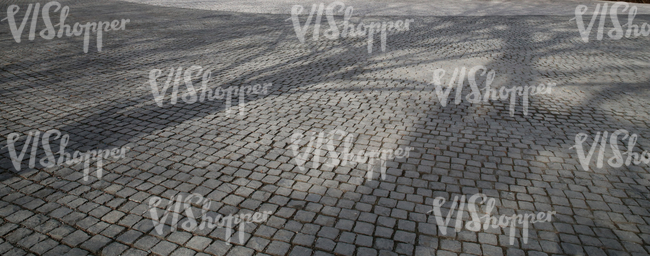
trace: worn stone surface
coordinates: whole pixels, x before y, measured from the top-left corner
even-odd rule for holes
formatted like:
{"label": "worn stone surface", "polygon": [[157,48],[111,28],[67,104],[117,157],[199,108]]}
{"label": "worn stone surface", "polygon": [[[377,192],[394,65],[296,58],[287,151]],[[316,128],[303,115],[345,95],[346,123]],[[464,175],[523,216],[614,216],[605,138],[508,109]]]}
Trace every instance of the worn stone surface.
{"label": "worn stone surface", "polygon": [[[646,255],[650,253],[649,166],[597,167],[593,161],[590,172],[582,169],[573,146],[575,135],[622,129],[638,134],[637,151],[650,149],[649,108],[650,55],[648,37],[632,38],[582,41],[572,16],[457,16],[440,17],[376,16],[363,18],[363,22],[414,19],[409,30],[388,35],[386,52],[380,50],[377,36],[372,53],[368,53],[366,38],[329,40],[322,36],[313,42],[310,31],[301,45],[286,14],[245,13],[165,7],[114,1],[60,1],[71,8],[66,23],[131,19],[125,30],[105,32],[102,52],[97,52],[93,33],[87,54],[83,52],[83,37],[28,40],[29,21],[19,44],[13,40],[7,20],[0,22],[0,130],[0,253],[10,255],[147,255],[151,253],[170,255],[452,255],[462,254],[509,255],[587,254],[592,255]],[[157,106],[147,83],[151,69],[187,68],[193,65],[213,68],[211,87],[272,83],[268,94],[246,97],[246,114],[239,117],[236,105],[228,116],[223,100]],[[353,151],[414,146],[409,158],[389,160],[386,179],[366,180],[367,164],[330,167],[308,163],[304,171],[297,167],[290,147],[292,134],[337,130],[355,134]],[[430,212],[434,198],[479,193],[498,199],[494,215],[556,210],[552,222],[531,224],[528,243],[523,242],[519,225],[514,245],[509,244],[509,228],[456,232],[451,225],[443,236]],[[223,215],[267,210],[274,212],[266,222],[246,225],[243,242],[237,237],[226,243],[225,229],[155,232],[148,204],[152,196],[165,198],[197,192],[213,201],[211,210]],[[505,100],[471,105],[465,98],[456,106],[453,90],[446,106],[440,104],[432,84],[433,69],[444,68],[449,75],[456,68],[483,65],[497,72],[493,86],[515,86],[553,82],[557,84],[552,94],[531,95],[528,115],[523,115],[520,100],[512,117]],[[66,152],[131,146],[124,159],[104,161],[103,177],[96,178],[93,164],[88,182],[83,179],[83,165],[28,168],[31,150],[27,148],[20,172],[14,169],[6,146],[9,133],[22,133],[16,151],[20,151],[28,132],[35,129],[44,132],[53,128],[71,136]],[[650,16],[638,15],[634,24],[650,23]],[[10,4],[18,1],[0,2],[1,18]],[[27,4],[20,1],[19,23]],[[45,27],[39,19],[37,33]],[[36,162],[44,156],[41,146]],[[344,150],[340,140],[336,151]]]}

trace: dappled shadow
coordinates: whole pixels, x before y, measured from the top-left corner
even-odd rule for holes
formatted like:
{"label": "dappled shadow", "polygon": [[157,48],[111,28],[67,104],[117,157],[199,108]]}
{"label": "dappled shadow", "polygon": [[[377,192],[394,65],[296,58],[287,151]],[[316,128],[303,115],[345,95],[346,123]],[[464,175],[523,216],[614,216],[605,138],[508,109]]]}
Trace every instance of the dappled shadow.
{"label": "dappled shadow", "polygon": [[[85,18],[70,18],[70,22],[87,21],[88,16],[99,19],[128,18],[132,20],[126,30],[108,34],[101,53],[95,52],[92,39],[89,53],[84,55],[80,38],[16,43],[5,38],[11,37],[6,23],[0,25],[0,46],[8,52],[0,58],[1,94],[3,135],[35,129],[57,129],[70,134],[69,150],[105,149],[133,144],[130,160],[104,167],[111,173],[121,165],[153,173],[145,164],[156,165],[170,157],[154,156],[162,151],[177,152],[188,158],[161,167],[182,172],[196,168],[225,173],[187,160],[214,157],[207,163],[264,173],[270,169],[255,162],[271,155],[290,156],[285,149],[293,132],[328,131],[343,123],[347,132],[369,137],[382,137],[385,130],[398,130],[400,138],[385,144],[416,147],[410,159],[388,161],[388,180],[365,181],[366,165],[330,170],[337,179],[328,186],[351,185],[347,192],[389,187],[396,191],[397,184],[427,177],[424,188],[437,192],[465,194],[476,191],[495,189],[495,183],[529,174],[554,176],[558,184],[578,184],[574,177],[558,177],[552,173],[568,170],[576,176],[581,175],[568,148],[577,132],[594,133],[606,128],[610,131],[623,128],[638,134],[648,134],[648,113],[638,109],[639,115],[616,114],[627,123],[614,119],[609,102],[636,109],[640,105],[638,99],[629,100],[623,91],[639,95],[646,92],[647,80],[643,67],[629,61],[645,62],[649,59],[646,38],[582,42],[571,17],[418,17],[410,30],[388,35],[387,52],[378,50],[379,38],[375,37],[373,53],[368,53],[365,38],[312,41],[310,32],[305,35],[306,44],[299,44],[287,15],[248,14],[155,7],[125,3],[116,9],[99,1],[77,7],[71,5],[71,13],[87,13]],[[242,117],[226,116],[224,101],[213,101],[156,105],[146,82],[151,69],[188,68],[193,65],[214,68],[210,88],[273,83],[269,94],[246,98],[247,103],[261,112]],[[523,116],[519,99],[514,116],[510,116],[507,101],[494,101],[479,105],[469,104],[465,98],[470,89],[465,87],[461,104],[454,104],[455,92],[451,93],[448,106],[441,107],[431,84],[432,71],[440,67],[447,71],[446,81],[455,68],[482,65],[497,72],[493,86],[515,86],[553,82],[557,84],[557,94],[575,94],[577,98],[549,95],[532,96],[527,116]],[[267,143],[265,134],[255,134],[246,128],[268,125],[281,127]],[[2,148],[2,180],[14,176],[7,150]],[[261,155],[247,156],[240,152],[246,143],[267,145]],[[290,162],[281,175],[286,180],[310,173],[300,171]],[[537,157],[540,151],[555,153],[566,162],[541,162]],[[635,172],[647,173],[647,166],[638,171],[625,168],[601,175],[630,176]],[[478,188],[476,176],[493,180],[489,188]],[[302,210],[305,200],[293,198],[290,207]],[[364,17],[364,21],[404,19],[400,17]],[[204,148],[228,151],[224,156]],[[637,16],[637,22],[650,20],[649,16]],[[582,88],[590,93],[578,95],[575,88]],[[560,217],[560,222],[572,222],[568,217]],[[355,108],[349,101],[363,102]],[[507,185],[536,186],[540,184],[511,184]],[[360,119],[336,120],[347,118],[348,114]],[[107,181],[99,189],[107,187],[114,181]],[[225,158],[237,164],[222,163]],[[223,176],[235,177],[234,171]]]}

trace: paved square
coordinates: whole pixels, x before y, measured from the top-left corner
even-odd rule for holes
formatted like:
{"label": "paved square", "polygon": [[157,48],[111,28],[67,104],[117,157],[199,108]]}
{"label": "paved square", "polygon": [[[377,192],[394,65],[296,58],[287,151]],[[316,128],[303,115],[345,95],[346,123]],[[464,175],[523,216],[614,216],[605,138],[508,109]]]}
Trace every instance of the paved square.
{"label": "paved square", "polygon": [[[84,35],[43,39],[47,32],[42,16],[36,18],[35,39],[29,40],[33,17],[22,19],[31,1],[8,0],[0,3],[0,19],[4,19],[12,3],[21,7],[15,16],[17,27],[25,21],[20,44],[15,41],[8,19],[0,23],[0,255],[541,255],[648,255],[650,251],[650,165],[643,163],[612,167],[609,135],[603,141],[604,165],[596,166],[601,147],[592,142],[596,134],[626,129],[630,136],[617,136],[619,148],[627,154],[628,138],[637,133],[635,152],[650,150],[650,37],[611,39],[606,35],[612,25],[608,17],[603,40],[596,40],[598,19],[588,42],[582,41],[573,13],[577,5],[587,3],[592,12],[597,2],[579,1],[520,3],[473,1],[409,1],[403,4],[386,1],[351,1],[344,4],[356,8],[350,20],[353,24],[414,19],[408,31],[388,32],[385,51],[381,51],[379,34],[369,54],[367,37],[328,39],[323,35],[328,20],[322,16],[321,38],[313,41],[311,25],[301,44],[291,22],[291,1],[116,1],[112,0],[60,1],[60,7],[70,6],[65,24],[129,19],[122,29],[104,32],[99,53],[96,32],[90,31],[88,50],[84,54]],[[447,105],[442,107],[432,79],[437,68],[447,71],[441,82],[446,87],[453,71],[480,65],[494,71],[493,88],[556,83],[551,93],[530,96],[526,115],[519,95],[512,115],[509,99],[470,103],[468,87],[459,95],[452,88]],[[267,93],[235,94],[229,104],[225,98],[187,103],[184,76],[168,76],[181,82],[177,104],[170,104],[169,91],[162,107],[155,102],[149,80],[152,69],[162,70],[157,86],[162,87],[170,71],[194,66],[213,70],[208,87],[236,88],[271,83]],[[414,147],[407,157],[386,159],[384,179],[377,168],[368,180],[369,161],[324,161],[347,148],[343,138],[324,143],[320,153],[312,152],[300,169],[293,147],[302,155],[319,134],[338,130],[353,135],[351,152]],[[462,215],[448,214],[453,197],[470,197],[479,192],[494,200],[493,217],[554,211],[549,221],[524,224],[479,227],[478,232],[466,228],[473,218],[467,207]],[[69,135],[65,153],[105,152],[99,177],[97,160],[90,161],[89,166],[59,157],[61,139]],[[578,133],[588,134],[584,151],[596,150],[586,171],[574,146]],[[440,227],[433,208],[438,197],[446,198],[441,218],[449,217],[448,227]],[[650,23],[649,6],[640,4],[634,24]],[[54,158],[50,162],[43,141],[47,132],[57,130],[49,139]],[[58,23],[61,10],[51,5],[52,24]],[[193,75],[189,80],[199,92],[203,78]],[[205,216],[222,219],[199,227]],[[24,151],[19,172],[13,161]],[[314,1],[301,3],[307,15]],[[297,145],[292,137],[299,132],[305,135]],[[627,22],[627,15],[620,7],[621,23]],[[150,210],[154,200],[158,209],[155,217]],[[478,76],[481,90],[486,76]],[[231,230],[223,224],[231,216]],[[582,17],[588,23],[592,14]]]}

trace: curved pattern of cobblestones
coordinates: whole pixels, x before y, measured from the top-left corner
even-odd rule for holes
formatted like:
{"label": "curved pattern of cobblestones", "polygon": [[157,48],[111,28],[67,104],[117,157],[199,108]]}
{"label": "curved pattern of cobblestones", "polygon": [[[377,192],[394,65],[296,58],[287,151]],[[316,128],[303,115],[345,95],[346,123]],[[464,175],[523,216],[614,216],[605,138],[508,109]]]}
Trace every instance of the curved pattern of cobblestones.
{"label": "curved pattern of cobblestones", "polygon": [[[101,1],[60,1],[70,7],[69,22],[130,19],[125,30],[107,33],[101,53],[93,47],[84,55],[81,37],[27,40],[16,44],[6,21],[0,22],[0,132],[5,139],[11,133],[56,129],[70,135],[69,150],[105,149],[124,146],[132,147],[124,159],[104,161],[104,176],[83,181],[83,165],[27,168],[27,155],[19,173],[14,171],[4,138],[0,149],[0,253],[8,255],[286,255],[583,255],[647,255],[650,251],[650,168],[646,165],[582,169],[573,146],[575,134],[625,129],[639,135],[637,150],[650,150],[650,93],[647,88],[650,77],[650,40],[643,38],[582,42],[572,16],[417,16],[409,31],[390,34],[386,52],[367,53],[365,38],[299,42],[287,14],[261,14],[165,7],[105,0]],[[193,66],[213,67],[212,83],[227,86],[273,83],[269,94],[247,97],[247,116],[226,116],[223,101],[157,107],[146,83],[150,69]],[[292,133],[329,131],[337,129],[356,134],[354,150],[374,150],[380,148],[415,147],[409,158],[389,161],[387,179],[365,180],[367,165],[297,169],[289,146]],[[532,96],[528,115],[523,116],[520,104],[512,117],[503,101],[441,106],[431,84],[433,70],[483,65],[496,71],[495,87],[556,82],[553,94]],[[513,246],[509,244],[508,228],[440,233],[430,212],[434,197],[472,194],[480,192],[498,200],[495,215],[556,210],[553,222],[532,224],[528,243],[522,243],[520,228]],[[197,192],[212,200],[211,210],[223,214],[270,210],[274,212],[267,222],[246,224],[243,242],[237,236],[227,245],[223,228],[155,233],[147,205],[152,196],[164,197]],[[363,17],[363,21],[404,19],[391,15]],[[635,23],[650,22],[650,15],[637,15]],[[0,3],[3,14],[9,3]]]}

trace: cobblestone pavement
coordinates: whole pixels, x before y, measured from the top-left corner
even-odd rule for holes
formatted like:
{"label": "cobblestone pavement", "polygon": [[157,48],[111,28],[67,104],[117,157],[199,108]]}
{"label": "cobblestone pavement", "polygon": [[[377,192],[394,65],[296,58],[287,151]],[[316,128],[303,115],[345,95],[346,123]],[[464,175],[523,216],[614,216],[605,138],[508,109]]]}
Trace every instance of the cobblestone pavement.
{"label": "cobblestone pavement", "polygon": [[[587,13],[591,14],[595,8],[596,3],[607,3],[606,1],[586,0],[442,0],[420,1],[401,1],[379,0],[375,1],[361,0],[344,0],[345,6],[354,6],[354,11],[357,15],[376,16],[496,16],[531,15],[574,15],[575,7],[580,4],[593,5]],[[214,1],[192,0],[179,1],[173,0],[124,0],[124,1],[170,7],[242,12],[257,13],[290,14],[292,6],[297,4],[309,7],[313,4],[328,3],[317,0],[278,0],[266,1],[244,0],[226,0]],[[641,5],[636,5],[640,14],[650,14],[650,5]]]}
{"label": "cobblestone pavement", "polygon": [[[37,33],[45,27],[39,17],[36,40],[27,40],[31,24],[27,21],[20,44],[14,41],[7,20],[0,22],[0,182],[0,254],[11,255],[445,255],[647,255],[650,251],[650,167],[646,164],[598,168],[593,160],[589,172],[582,168],[574,146],[576,134],[623,130],[640,135],[634,151],[650,150],[649,37],[595,40],[583,43],[572,15],[542,16],[414,16],[410,30],[388,34],[385,53],[380,50],[378,37],[373,52],[368,54],[366,38],[328,40],[323,36],[315,42],[308,31],[304,45],[298,40],[288,14],[247,13],[164,7],[125,2],[93,1],[60,1],[71,8],[66,23],[128,19],[125,30],[105,32],[102,51],[98,53],[92,32],[88,53],[84,53],[82,36],[45,40]],[[151,69],[189,68],[194,65],[213,68],[211,85],[233,86],[272,83],[267,95],[246,96],[246,115],[228,114],[223,100],[157,106],[148,83]],[[432,84],[433,71],[439,67],[446,70],[483,65],[496,71],[493,87],[556,82],[552,93],[531,96],[527,116],[519,103],[511,117],[507,100],[473,104],[463,98],[459,105],[453,103],[457,96],[452,92],[447,106],[441,106]],[[292,134],[338,130],[355,135],[353,151],[414,147],[408,158],[388,160],[386,178],[366,179],[368,163],[330,166],[308,162],[304,171],[297,166],[291,147]],[[552,221],[530,224],[526,243],[521,225],[516,225],[514,244],[509,243],[510,227],[454,231],[455,215],[444,235],[431,212],[435,197],[469,196],[479,192],[497,200],[492,216],[555,211]],[[173,196],[197,193],[211,200],[210,212],[221,215],[273,211],[266,221],[245,224],[243,240],[235,228],[229,240],[225,228],[211,228],[155,232],[150,209],[151,198],[164,198],[159,214]],[[34,169],[29,167],[32,148],[28,146],[19,172],[12,164],[8,142],[11,133],[22,134],[15,146],[19,154],[30,131],[55,129],[70,136],[65,152],[131,147],[124,158],[103,160],[103,177],[97,178],[93,162],[88,180],[84,180],[84,164],[45,167],[43,147],[38,147]],[[353,16],[353,22],[400,20],[408,17],[398,16]],[[28,3],[20,1],[0,2],[0,18],[4,18],[9,4],[20,4],[19,25]],[[650,22],[649,15],[637,15],[634,24]],[[202,205],[193,202],[193,212],[198,217]],[[338,152],[344,150],[342,141],[334,142]],[[51,138],[53,151],[59,148],[57,140]]]}

